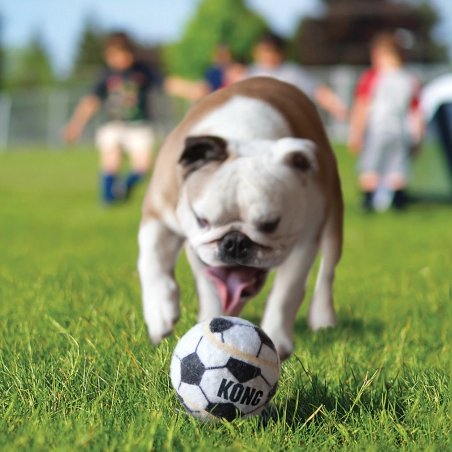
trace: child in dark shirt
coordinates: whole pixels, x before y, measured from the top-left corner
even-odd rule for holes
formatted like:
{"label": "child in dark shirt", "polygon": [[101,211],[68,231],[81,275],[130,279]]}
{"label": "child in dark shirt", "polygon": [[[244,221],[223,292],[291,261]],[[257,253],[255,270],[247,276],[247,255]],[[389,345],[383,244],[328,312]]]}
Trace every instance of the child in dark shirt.
{"label": "child in dark shirt", "polygon": [[[148,109],[147,96],[150,89],[159,82],[158,77],[143,64],[135,60],[133,43],[125,33],[117,32],[109,35],[105,41],[104,54],[106,68],[102,76],[93,89],[91,93],[81,99],[64,131],[64,137],[67,142],[76,141],[83,131],[86,124],[104,103],[108,120],[96,133],[96,144],[100,152],[101,180],[101,198],[107,204],[128,196],[133,188],[149,170],[152,162],[152,149],[154,141],[154,135],[150,125],[150,113]],[[131,169],[122,184],[118,179],[122,163],[123,152],[127,153],[130,159]]]}

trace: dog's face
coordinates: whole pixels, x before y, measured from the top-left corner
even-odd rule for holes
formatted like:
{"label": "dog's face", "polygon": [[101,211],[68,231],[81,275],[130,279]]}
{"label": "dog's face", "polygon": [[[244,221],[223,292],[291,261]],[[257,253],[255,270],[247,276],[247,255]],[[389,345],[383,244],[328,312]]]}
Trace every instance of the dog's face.
{"label": "dog's face", "polygon": [[183,180],[183,187],[177,211],[178,217],[189,244],[206,267],[205,272],[215,282],[226,314],[237,315],[245,301],[257,293],[265,281],[268,271],[282,262],[310,226],[308,207],[313,200],[317,162],[314,142],[302,139],[286,138],[278,140],[226,141],[216,136],[198,136],[187,138],[184,151],[179,162]]}

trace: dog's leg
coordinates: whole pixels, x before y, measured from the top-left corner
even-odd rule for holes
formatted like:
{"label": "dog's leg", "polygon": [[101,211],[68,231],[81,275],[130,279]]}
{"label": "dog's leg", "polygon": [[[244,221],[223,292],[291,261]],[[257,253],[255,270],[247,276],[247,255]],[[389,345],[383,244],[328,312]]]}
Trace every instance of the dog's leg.
{"label": "dog's leg", "polygon": [[179,316],[179,300],[178,287],[174,277],[174,269],[180,249],[183,243],[183,239],[171,231],[159,219],[151,218],[142,222],[138,233],[139,250],[138,269],[141,282],[144,316],[152,343],[157,344],[172,331],[173,326]]}
{"label": "dog's leg", "polygon": [[189,260],[196,282],[199,304],[198,321],[202,321],[217,316],[222,315],[221,303],[218,294],[212,281],[204,274],[204,266],[190,246],[186,246],[187,256]]}
{"label": "dog's leg", "polygon": [[291,354],[293,348],[293,332],[296,315],[304,296],[307,278],[318,250],[318,243],[315,241],[310,241],[298,246],[292,252],[280,267],[278,267],[272,291],[268,299],[262,323],[262,327],[274,342],[282,360],[286,358]]}
{"label": "dog's leg", "polygon": [[[310,306],[308,314],[308,322],[312,330],[335,326],[337,322],[333,301],[333,287],[335,268],[341,257],[342,247],[343,226],[342,219],[343,214],[342,205],[342,199],[339,197],[334,205],[330,216],[325,225],[321,240],[321,245],[322,259],[316,282],[314,294]],[[340,188],[335,192],[340,193]]]}
{"label": "dog's leg", "polygon": [[333,300],[333,287],[335,268],[340,258],[341,239],[335,235],[326,235],[322,240],[321,248],[322,252],[322,259],[316,282],[314,294],[310,306],[308,316],[308,322],[311,329],[315,331],[322,328],[333,327],[337,323]]}

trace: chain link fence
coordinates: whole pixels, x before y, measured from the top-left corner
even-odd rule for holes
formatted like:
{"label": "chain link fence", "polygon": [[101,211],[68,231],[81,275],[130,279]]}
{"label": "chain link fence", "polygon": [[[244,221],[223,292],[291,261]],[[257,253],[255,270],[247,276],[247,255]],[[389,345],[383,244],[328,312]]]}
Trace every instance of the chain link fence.
{"label": "chain link fence", "polygon": [[[62,131],[73,110],[79,99],[89,91],[89,87],[79,87],[68,89],[38,89],[10,94],[0,94],[0,150],[6,150],[21,147],[44,147],[62,149]],[[188,103],[179,99],[171,98],[160,91],[155,91],[150,96],[149,101],[152,106],[151,110],[154,114],[154,128],[158,139],[161,140],[174,126],[181,118],[188,107]],[[330,86],[347,105],[351,105],[354,90],[357,79],[364,68],[339,66],[332,68],[312,68],[306,69],[314,79]],[[321,112],[325,124],[329,135],[332,141],[344,142],[347,131],[347,124],[335,121],[332,117]],[[437,65],[411,67],[423,83],[451,69],[450,67]],[[104,119],[101,112],[88,124],[80,144],[93,144],[95,130]]]}
{"label": "chain link fence", "polygon": [[[37,89],[27,92],[21,92],[10,95],[0,95],[0,149],[4,150],[22,147],[45,147],[59,149],[63,147],[63,129],[81,97],[89,93],[89,87],[79,87],[68,89]],[[159,137],[163,137],[169,131],[170,127],[178,121],[188,106],[186,102],[178,99],[170,98],[160,91],[155,91],[149,97],[149,101],[155,114],[154,129]],[[96,128],[105,120],[102,110],[89,122],[79,143],[92,145]]]}

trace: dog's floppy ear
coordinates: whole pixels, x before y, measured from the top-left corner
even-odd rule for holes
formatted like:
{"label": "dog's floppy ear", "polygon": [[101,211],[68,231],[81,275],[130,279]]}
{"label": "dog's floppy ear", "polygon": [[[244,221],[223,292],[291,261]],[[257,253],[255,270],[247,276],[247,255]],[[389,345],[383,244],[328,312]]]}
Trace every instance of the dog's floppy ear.
{"label": "dog's floppy ear", "polygon": [[316,146],[314,142],[306,139],[292,138],[284,138],[279,140],[275,144],[274,151],[278,160],[285,164],[286,164],[303,173],[313,170],[318,170],[318,164],[316,156]]}
{"label": "dog's floppy ear", "polygon": [[178,162],[184,169],[184,177],[187,177],[189,174],[210,162],[222,162],[228,158],[227,145],[225,140],[217,136],[205,135],[207,136],[190,136],[185,139],[185,148]]}

